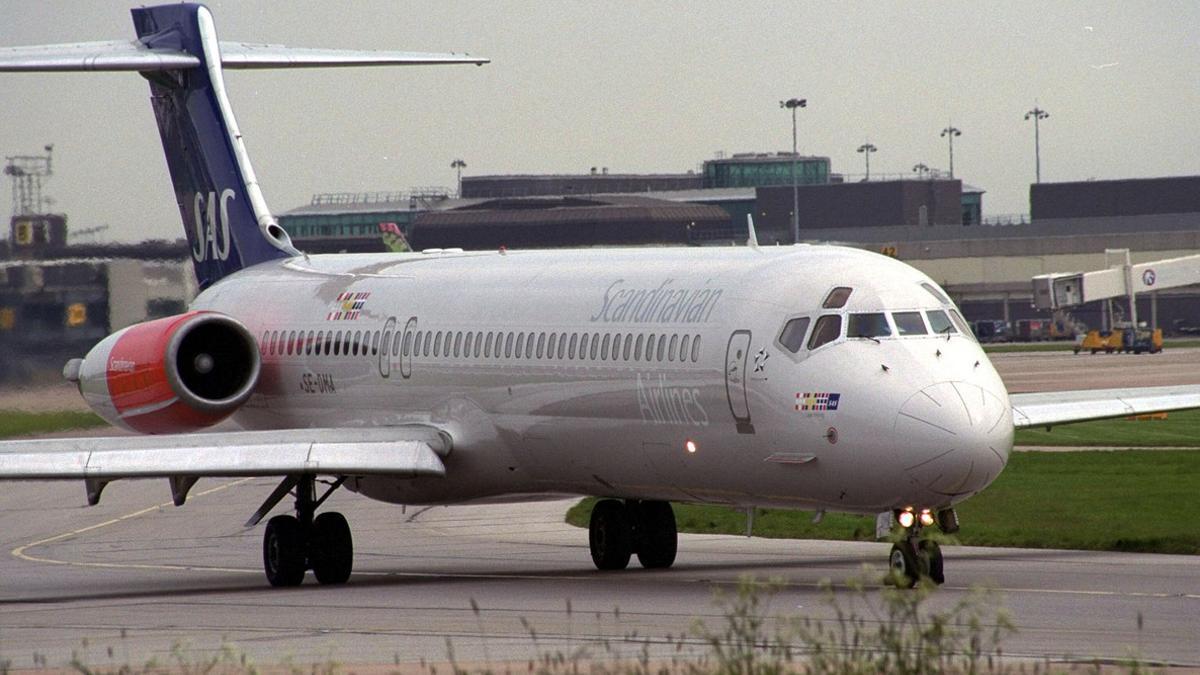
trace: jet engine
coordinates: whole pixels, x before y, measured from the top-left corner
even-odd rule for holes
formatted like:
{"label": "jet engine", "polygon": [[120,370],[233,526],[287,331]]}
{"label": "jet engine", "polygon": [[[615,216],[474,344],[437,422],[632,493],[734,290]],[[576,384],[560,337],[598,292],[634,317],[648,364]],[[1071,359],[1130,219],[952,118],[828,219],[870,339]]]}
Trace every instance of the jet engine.
{"label": "jet engine", "polygon": [[258,382],[261,364],[256,340],[239,321],[226,315],[212,312],[190,312],[130,326],[112,334],[93,347],[83,359],[71,361],[63,371],[67,378],[77,382],[81,393],[94,411],[111,424],[140,433],[155,434],[186,432],[210,426],[227,418],[251,396]]}

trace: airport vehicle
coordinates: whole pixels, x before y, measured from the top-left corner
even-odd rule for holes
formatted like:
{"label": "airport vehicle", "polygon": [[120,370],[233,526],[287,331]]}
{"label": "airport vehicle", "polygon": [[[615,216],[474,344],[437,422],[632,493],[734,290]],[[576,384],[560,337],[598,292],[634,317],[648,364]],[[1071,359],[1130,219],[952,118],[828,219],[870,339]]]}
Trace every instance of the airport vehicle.
{"label": "airport vehicle", "polygon": [[[942,554],[922,528],[958,529],[954,505],[985,488],[1002,471],[1011,449],[1014,428],[1200,406],[1200,386],[1011,397],[953,303],[931,278],[897,260],[857,249],[829,246],[404,253],[306,256],[295,249],[266,207],[225,92],[221,69],[422,63],[482,63],[476,57],[299,50],[218,41],[210,12],[198,4],[133,9],[137,41],[0,50],[0,70],[111,70],[140,72],[147,80],[201,291],[187,313],[122,328],[64,369],[94,410],[113,424],[146,434],[135,438],[51,439],[0,443],[0,480],[83,479],[91,505],[114,479],[165,477],[179,506],[199,477],[276,476],[282,481],[249,521],[257,524],[290,493],[296,513],[271,517],[263,535],[264,572],[272,586],[300,585],[310,568],[320,583],[345,583],[353,568],[353,538],[344,516],[316,511],[338,487],[397,504],[489,502],[581,493],[600,497],[588,529],[591,558],[600,570],[623,569],[635,553],[645,568],[669,567],[677,557],[673,500],[889,515],[903,530],[888,559],[901,583],[944,579]],[[228,418],[246,431],[202,432]]]}
{"label": "airport vehicle", "polygon": [[1010,323],[1002,320],[978,320],[973,323],[974,334],[980,342],[989,343],[1006,342],[1012,339]]}

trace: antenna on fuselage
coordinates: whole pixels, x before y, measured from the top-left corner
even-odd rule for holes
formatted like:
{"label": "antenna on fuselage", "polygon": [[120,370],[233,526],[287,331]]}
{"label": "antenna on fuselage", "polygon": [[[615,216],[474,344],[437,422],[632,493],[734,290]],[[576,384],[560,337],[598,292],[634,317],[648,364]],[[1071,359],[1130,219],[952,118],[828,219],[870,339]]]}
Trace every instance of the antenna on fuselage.
{"label": "antenna on fuselage", "polygon": [[747,215],[748,235],[747,245],[753,249],[758,250],[759,246],[753,220],[753,215],[748,213]]}

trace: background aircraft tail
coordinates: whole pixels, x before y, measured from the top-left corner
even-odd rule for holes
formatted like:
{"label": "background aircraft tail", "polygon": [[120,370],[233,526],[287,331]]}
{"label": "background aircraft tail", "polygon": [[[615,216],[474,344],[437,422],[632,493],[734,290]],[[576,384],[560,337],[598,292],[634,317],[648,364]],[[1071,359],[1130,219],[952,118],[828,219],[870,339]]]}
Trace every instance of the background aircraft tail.
{"label": "background aircraft tail", "polygon": [[137,41],[96,42],[0,49],[0,71],[137,71],[150,82],[151,99],[200,288],[206,288],[230,273],[256,264],[300,254],[268,210],[227,97],[222,72],[224,68],[285,68],[364,65],[483,64],[488,60],[461,54],[436,54],[288,48],[276,45],[218,42],[211,12],[202,5],[185,3],[132,9]]}

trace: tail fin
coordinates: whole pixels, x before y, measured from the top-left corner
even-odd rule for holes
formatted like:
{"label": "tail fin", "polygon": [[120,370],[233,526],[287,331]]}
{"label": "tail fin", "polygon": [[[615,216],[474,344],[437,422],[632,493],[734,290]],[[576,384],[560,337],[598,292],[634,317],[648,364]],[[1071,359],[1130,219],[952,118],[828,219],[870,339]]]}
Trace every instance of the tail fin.
{"label": "tail fin", "polygon": [[288,236],[272,216],[263,197],[225,91],[222,68],[286,68],[361,65],[393,65],[463,63],[482,64],[488,60],[465,55],[296,49],[272,45],[218,42],[211,13],[203,5],[183,3],[131,10],[138,38],[135,42],[106,42],[0,49],[0,71],[138,71],[150,82],[151,98],[200,288],[205,288],[231,273],[258,263],[299,255]]}

